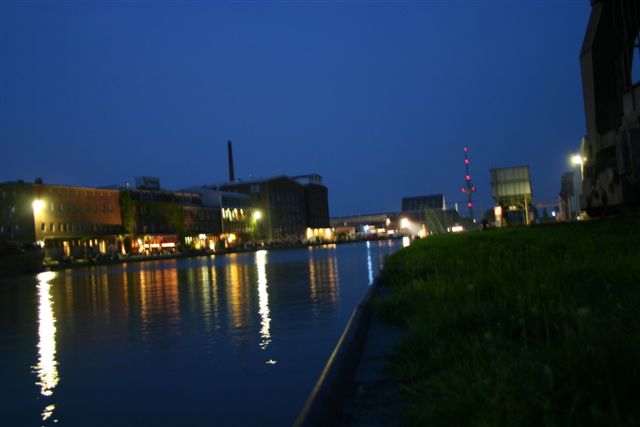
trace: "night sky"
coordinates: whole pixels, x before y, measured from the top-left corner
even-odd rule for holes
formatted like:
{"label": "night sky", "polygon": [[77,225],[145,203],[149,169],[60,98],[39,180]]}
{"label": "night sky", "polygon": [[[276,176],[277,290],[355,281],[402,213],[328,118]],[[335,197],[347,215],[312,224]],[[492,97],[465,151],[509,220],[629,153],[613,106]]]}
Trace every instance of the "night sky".
{"label": "night sky", "polygon": [[331,216],[400,210],[401,197],[444,192],[447,203],[465,199],[459,188],[464,184],[463,146],[469,145],[472,176],[485,209],[491,206],[489,168],[530,164],[535,202],[556,203],[562,171],[568,170],[568,155],[577,149],[585,127],[578,56],[591,8],[587,0],[346,2],[323,1],[311,2],[63,2],[0,3],[0,181],[42,177],[46,183],[90,186],[121,185],[139,175],[159,176],[163,187],[172,189],[227,180],[226,140],[233,140],[236,176],[244,180],[268,176],[320,173],[329,189]]}

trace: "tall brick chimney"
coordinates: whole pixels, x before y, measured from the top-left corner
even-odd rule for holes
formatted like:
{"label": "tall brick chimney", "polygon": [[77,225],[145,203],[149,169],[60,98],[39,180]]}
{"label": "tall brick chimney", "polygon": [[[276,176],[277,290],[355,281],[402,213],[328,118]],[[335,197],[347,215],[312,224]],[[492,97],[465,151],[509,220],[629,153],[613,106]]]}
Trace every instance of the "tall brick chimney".
{"label": "tall brick chimney", "polygon": [[228,154],[229,174],[229,181],[232,182],[235,180],[234,167],[233,156],[232,147],[232,143],[229,139],[228,144]]}

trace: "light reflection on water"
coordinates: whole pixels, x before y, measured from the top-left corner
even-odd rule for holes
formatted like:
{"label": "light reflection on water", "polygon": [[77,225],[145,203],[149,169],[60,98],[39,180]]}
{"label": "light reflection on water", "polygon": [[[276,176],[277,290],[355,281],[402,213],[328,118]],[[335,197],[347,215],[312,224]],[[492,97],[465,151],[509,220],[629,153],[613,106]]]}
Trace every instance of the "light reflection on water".
{"label": "light reflection on water", "polygon": [[257,281],[259,304],[259,313],[261,320],[261,327],[260,334],[262,339],[259,347],[264,350],[266,349],[271,341],[270,326],[271,318],[270,320],[269,299],[267,284],[266,266],[267,262],[267,250],[261,250],[256,252]]}
{"label": "light reflection on water", "polygon": [[372,284],[374,280],[374,276],[372,263],[371,252],[371,242],[367,240],[366,244],[367,252],[367,262],[368,278],[368,282],[370,286]]}
{"label": "light reflection on water", "polygon": [[[339,294],[339,280],[338,265],[335,252],[335,245],[325,245],[318,248],[308,247],[309,257],[309,286],[311,301],[316,302],[324,300],[334,304],[338,302]],[[322,249],[329,249],[329,251],[322,251]],[[321,251],[319,255],[318,251]]]}
{"label": "light reflection on water", "polygon": [[[38,276],[35,289],[37,321],[32,330],[38,331],[37,364],[18,384],[28,383],[31,395],[3,393],[4,403],[13,408],[32,398],[35,374],[38,388],[37,415],[42,425],[61,419],[65,425],[117,425],[123,416],[144,416],[128,423],[132,425],[208,425],[214,412],[216,425],[290,425],[320,373],[357,303],[377,274],[385,255],[398,249],[402,242],[378,242],[263,252],[127,264],[62,271]],[[24,322],[15,314],[0,318],[0,326],[8,338],[0,342],[0,353],[16,354],[11,365],[0,367],[0,375],[10,379],[4,387],[11,391],[22,374],[8,375],[2,372],[20,372],[19,360],[27,360],[27,368],[35,363],[33,337],[22,333]],[[20,289],[30,288],[28,282],[20,286],[0,286],[0,299],[25,308],[32,301]],[[24,403],[0,421],[0,425],[32,425],[24,419]],[[58,386],[61,362],[64,387]],[[30,350],[17,350],[23,339]],[[106,414],[103,405],[112,402]],[[250,414],[261,413],[259,421]],[[252,411],[245,411],[250,400]]]}
{"label": "light reflection on water", "polygon": [[[38,364],[32,367],[36,372],[38,379],[36,383],[40,388],[41,395],[50,398],[59,381],[59,377],[56,356],[56,320],[54,316],[50,281],[54,279],[57,274],[50,272],[44,272],[37,275],[38,283],[37,287],[39,304],[38,309]],[[55,408],[55,404],[47,404],[41,413],[42,421],[45,421],[51,417]],[[46,403],[50,400],[45,399]]]}

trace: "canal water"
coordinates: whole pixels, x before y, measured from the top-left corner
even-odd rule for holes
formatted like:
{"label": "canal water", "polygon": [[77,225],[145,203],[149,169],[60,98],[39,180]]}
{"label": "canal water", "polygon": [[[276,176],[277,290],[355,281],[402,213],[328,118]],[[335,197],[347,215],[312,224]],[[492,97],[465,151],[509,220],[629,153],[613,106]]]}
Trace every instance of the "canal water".
{"label": "canal water", "polygon": [[164,260],[43,273],[33,277],[0,278],[0,425],[118,426],[123,425],[148,426],[291,426],[343,331],[352,312],[381,267],[385,255],[397,251],[403,244],[397,240],[171,260]]}

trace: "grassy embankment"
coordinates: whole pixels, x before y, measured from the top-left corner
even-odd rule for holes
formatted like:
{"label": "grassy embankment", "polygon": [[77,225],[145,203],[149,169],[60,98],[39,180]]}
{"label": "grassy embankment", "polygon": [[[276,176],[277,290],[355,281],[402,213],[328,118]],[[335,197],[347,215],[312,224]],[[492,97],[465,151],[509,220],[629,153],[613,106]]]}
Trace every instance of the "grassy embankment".
{"label": "grassy embankment", "polygon": [[409,418],[413,425],[446,426],[465,426],[640,425],[640,218],[631,218],[503,230],[436,237],[416,242],[386,260],[382,278],[394,291],[392,296],[379,302],[376,307],[382,314],[407,326],[410,335],[393,356],[392,369],[405,386],[412,402]]}

